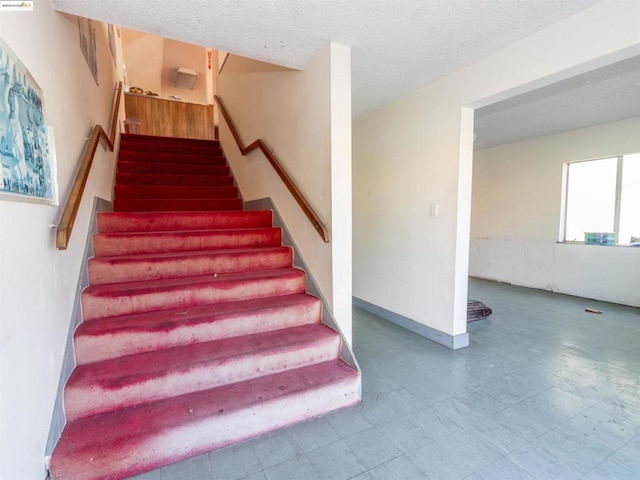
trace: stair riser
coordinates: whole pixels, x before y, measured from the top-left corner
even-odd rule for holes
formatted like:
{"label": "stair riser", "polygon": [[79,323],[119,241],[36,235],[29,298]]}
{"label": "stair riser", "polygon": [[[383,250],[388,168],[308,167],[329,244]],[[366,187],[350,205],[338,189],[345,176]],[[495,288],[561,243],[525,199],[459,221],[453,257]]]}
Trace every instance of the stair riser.
{"label": "stair riser", "polygon": [[120,145],[120,151],[138,152],[155,153],[153,152],[164,153],[171,153],[208,156],[223,156],[221,148],[202,146],[177,145],[122,141]]}
{"label": "stair riser", "polygon": [[157,145],[174,145],[199,146],[220,148],[220,144],[219,140],[212,140],[191,138],[175,137],[167,137],[150,135],[134,134],[123,133],[121,136],[122,142],[127,143],[153,143]]}
{"label": "stair riser", "polygon": [[305,291],[305,277],[303,272],[286,277],[267,278],[234,281],[197,283],[188,285],[182,285],[161,289],[155,291],[97,295],[85,290],[82,295],[82,305],[83,317],[86,321],[100,318],[176,308],[187,308],[203,305],[213,305],[217,303],[302,293]]}
{"label": "stair riser", "polygon": [[119,161],[117,168],[118,172],[123,173],[145,173],[187,175],[229,175],[229,167],[225,166],[207,165],[195,165],[172,163],[131,162],[125,162]]}
{"label": "stair riser", "polygon": [[105,386],[89,388],[75,388],[68,385],[64,392],[65,412],[68,421],[75,421],[83,418],[162,399],[253,379],[259,377],[332,360],[338,357],[340,345],[340,338],[337,334],[314,342],[287,346],[271,350],[258,350],[257,352],[236,357],[219,359],[194,365],[187,369],[166,372],[151,378],[129,379],[126,385],[113,387]]}
{"label": "stair riser", "polygon": [[197,251],[215,249],[249,247],[253,248],[264,247],[275,247],[281,244],[281,230],[277,228],[261,228],[242,231],[229,230],[225,231],[172,233],[159,233],[154,235],[144,234],[120,234],[114,233],[94,235],[93,240],[95,257],[149,253]]}
{"label": "stair riser", "polygon": [[143,186],[123,185],[115,185],[114,190],[114,197],[120,200],[125,199],[140,199],[145,198],[152,199],[183,199],[194,198],[209,199],[234,198],[238,198],[238,191],[236,187],[183,187],[161,186],[153,186],[147,187]]}
{"label": "stair riser", "polygon": [[174,153],[151,153],[132,151],[120,151],[118,157],[119,161],[127,161],[148,162],[156,164],[160,163],[198,164],[226,166],[226,158],[223,156],[209,156],[193,155]]}
{"label": "stair riser", "polygon": [[116,183],[123,185],[157,185],[180,186],[202,186],[206,187],[219,186],[233,186],[233,178],[230,176],[194,175],[149,174],[123,173],[116,173]]}
{"label": "stair riser", "polygon": [[320,323],[322,303],[316,298],[315,301],[281,308],[265,309],[229,314],[224,316],[213,313],[186,321],[181,321],[179,316],[168,314],[164,321],[151,326],[147,329],[130,330],[100,335],[84,335],[76,333],[74,341],[76,360],[78,365],[140,353],[230,338],[311,324]]}
{"label": "stair riser", "polygon": [[121,282],[140,281],[193,276],[218,273],[225,273],[283,268],[292,266],[293,257],[291,249],[280,249],[273,251],[255,251],[216,255],[196,255],[189,257],[182,256],[174,258],[166,258],[145,260],[125,259],[112,260],[99,258],[90,259],[88,267],[90,285],[97,285]]}
{"label": "stair riser", "polygon": [[272,228],[272,211],[243,211],[241,212],[208,212],[184,213],[173,213],[169,212],[149,214],[145,213],[118,213],[106,212],[98,213],[98,228],[100,233],[133,232],[157,232],[168,231],[221,229],[244,228]]}
{"label": "stair riser", "polygon": [[52,459],[52,480],[96,480],[128,478],[190,457],[256,437],[273,430],[298,423],[336,410],[354,405],[359,402],[359,377],[349,377],[340,381],[309,391],[305,391],[259,403],[240,409],[222,413],[212,417],[198,418],[191,422],[134,439],[123,448],[117,443],[113,446],[111,454],[92,457],[92,462],[86,462],[68,470],[62,478],[54,473],[60,469],[56,462],[57,458]]}
{"label": "stair riser", "polygon": [[114,211],[119,212],[136,212],[143,211],[147,212],[158,211],[240,211],[242,208],[242,199],[236,199],[144,199],[116,199],[114,201]]}

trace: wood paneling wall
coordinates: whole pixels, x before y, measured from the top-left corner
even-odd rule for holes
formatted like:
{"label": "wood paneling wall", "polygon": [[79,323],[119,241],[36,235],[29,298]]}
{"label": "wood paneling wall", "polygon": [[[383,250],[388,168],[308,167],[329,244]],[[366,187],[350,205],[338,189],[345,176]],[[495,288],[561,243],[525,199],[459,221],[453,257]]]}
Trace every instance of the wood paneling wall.
{"label": "wood paneling wall", "polygon": [[214,109],[213,105],[203,105],[163,99],[151,96],[125,93],[125,104],[126,118],[135,118],[141,121],[140,134],[163,136],[215,140]]}

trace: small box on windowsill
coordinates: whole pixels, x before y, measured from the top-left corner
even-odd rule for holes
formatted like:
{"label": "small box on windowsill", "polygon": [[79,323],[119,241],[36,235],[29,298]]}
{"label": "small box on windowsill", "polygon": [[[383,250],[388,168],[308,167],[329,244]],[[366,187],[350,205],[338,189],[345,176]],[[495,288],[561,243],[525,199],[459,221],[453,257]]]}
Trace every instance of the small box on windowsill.
{"label": "small box on windowsill", "polygon": [[585,244],[600,245],[616,245],[616,236],[614,232],[585,232]]}

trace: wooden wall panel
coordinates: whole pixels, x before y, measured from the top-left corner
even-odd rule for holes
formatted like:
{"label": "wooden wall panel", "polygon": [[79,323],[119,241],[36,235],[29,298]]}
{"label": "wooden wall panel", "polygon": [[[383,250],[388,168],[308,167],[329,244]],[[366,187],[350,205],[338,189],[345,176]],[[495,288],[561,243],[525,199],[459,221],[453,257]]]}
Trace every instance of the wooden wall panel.
{"label": "wooden wall panel", "polygon": [[163,99],[157,97],[125,93],[125,106],[126,118],[135,118],[141,121],[141,134],[150,135],[215,140],[214,109],[213,105],[203,105]]}

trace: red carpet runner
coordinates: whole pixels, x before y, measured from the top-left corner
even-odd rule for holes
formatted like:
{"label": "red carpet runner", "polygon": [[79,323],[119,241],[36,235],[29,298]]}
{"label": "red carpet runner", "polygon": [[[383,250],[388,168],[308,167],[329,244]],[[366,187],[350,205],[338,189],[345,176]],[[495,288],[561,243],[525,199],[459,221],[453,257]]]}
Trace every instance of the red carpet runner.
{"label": "red carpet runner", "polygon": [[339,358],[340,336],[321,322],[321,301],[305,292],[305,272],[292,266],[292,249],[282,246],[281,229],[272,226],[271,211],[244,212],[218,142],[165,138],[123,134],[120,148],[113,213],[98,213],[99,233],[94,236],[95,257],[88,262],[90,285],[82,294],[83,321],[74,334],[76,366],[64,389],[64,405],[67,423],[52,455],[50,470],[53,479],[121,479],[221,447],[358,402],[359,374]]}

